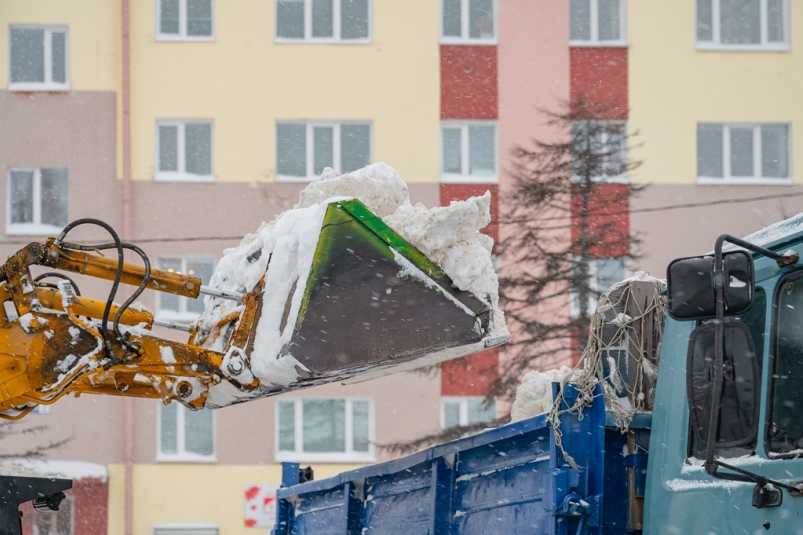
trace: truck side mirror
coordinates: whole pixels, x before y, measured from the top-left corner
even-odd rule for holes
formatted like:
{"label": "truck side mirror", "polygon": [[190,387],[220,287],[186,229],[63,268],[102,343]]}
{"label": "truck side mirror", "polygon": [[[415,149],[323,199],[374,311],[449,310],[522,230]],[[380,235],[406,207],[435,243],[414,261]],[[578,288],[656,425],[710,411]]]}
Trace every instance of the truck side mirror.
{"label": "truck side mirror", "polygon": [[747,326],[739,322],[724,323],[724,348],[722,394],[720,400],[712,400],[715,368],[715,323],[698,326],[691,334],[687,359],[687,389],[691,426],[700,444],[704,449],[708,441],[712,402],[719,402],[719,417],[714,424],[717,428],[715,447],[733,447],[747,445],[754,441],[757,433],[759,410],[759,378],[755,347]]}
{"label": "truck side mirror", "polygon": [[[714,318],[716,314],[716,294],[714,280],[714,255],[676,259],[667,268],[668,311],[671,317],[678,320],[698,320]],[[733,251],[723,255],[725,313],[729,315],[736,315],[745,312],[751,308],[754,297],[755,280],[752,256],[744,251]]]}

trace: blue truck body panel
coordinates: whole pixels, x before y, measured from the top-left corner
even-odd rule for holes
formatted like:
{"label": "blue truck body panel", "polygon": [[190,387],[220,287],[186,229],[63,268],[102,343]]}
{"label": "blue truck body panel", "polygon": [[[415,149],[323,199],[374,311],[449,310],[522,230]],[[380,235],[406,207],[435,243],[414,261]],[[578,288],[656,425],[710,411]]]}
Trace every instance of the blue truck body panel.
{"label": "blue truck body panel", "polygon": [[[635,533],[627,530],[628,486],[628,465],[644,473],[646,461],[640,455],[624,456],[626,437],[615,428],[608,426],[601,396],[581,417],[567,413],[560,418],[564,447],[582,469],[574,470],[564,463],[556,447],[552,427],[542,415],[453,442],[429,448],[406,458],[354,470],[329,479],[299,484],[278,489],[279,509],[274,535],[448,534],[459,535],[524,534],[618,534]],[[647,434],[651,418],[644,414],[633,424]],[[288,472],[291,484],[298,473],[294,467]]]}

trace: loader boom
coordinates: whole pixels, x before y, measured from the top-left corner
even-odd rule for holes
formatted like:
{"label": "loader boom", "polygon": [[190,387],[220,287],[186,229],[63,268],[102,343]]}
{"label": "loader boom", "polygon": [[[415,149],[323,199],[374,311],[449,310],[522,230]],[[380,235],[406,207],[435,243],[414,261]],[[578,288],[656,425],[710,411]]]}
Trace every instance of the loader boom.
{"label": "loader boom", "polygon": [[[40,404],[52,404],[64,395],[88,393],[162,399],[166,403],[176,400],[191,409],[211,408],[319,384],[382,374],[458,357],[503,343],[507,337],[491,337],[488,303],[468,292],[459,291],[442,271],[356,200],[329,204],[308,281],[298,281],[304,293],[302,311],[293,327],[294,339],[281,350],[297,359],[298,379],[290,382],[261,379],[252,370],[255,338],[264,303],[266,280],[271,267],[257,284],[238,293],[205,287],[197,277],[152,268],[146,254],[134,245],[121,242],[111,227],[97,220],[80,220],[69,225],[58,237],[25,246],[0,266],[0,301],[12,303],[18,317],[10,318],[4,307],[0,307],[0,419],[20,419]],[[197,322],[183,327],[190,332],[187,344],[168,340],[151,331],[154,325],[172,326],[154,319],[153,313],[132,303],[145,289],[191,298],[207,293],[207,309],[224,299],[237,304],[211,324]],[[76,225],[100,225],[110,233],[114,242],[92,246],[66,242],[65,237]],[[69,273],[113,281],[111,295],[104,301],[79,295]],[[119,283],[138,287],[132,296],[121,305],[113,301]],[[209,391],[220,384],[232,401],[209,401]],[[123,249],[132,250],[142,258],[143,266],[123,261]],[[34,278],[30,269],[35,265],[57,270]],[[103,250],[117,250],[117,260],[98,255]],[[387,313],[368,332],[364,324]],[[58,284],[47,283],[45,277],[58,277]],[[378,296],[382,296],[383,309],[377,310]],[[329,337],[321,326],[334,333]]]}

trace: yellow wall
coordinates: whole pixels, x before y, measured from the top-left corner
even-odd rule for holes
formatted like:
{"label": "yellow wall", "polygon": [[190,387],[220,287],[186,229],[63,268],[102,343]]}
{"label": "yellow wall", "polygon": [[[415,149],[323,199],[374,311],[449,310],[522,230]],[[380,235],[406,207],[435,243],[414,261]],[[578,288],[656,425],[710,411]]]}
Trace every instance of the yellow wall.
{"label": "yellow wall", "polygon": [[70,86],[72,90],[95,90],[118,91],[120,63],[120,18],[119,1],[99,0],[1,0],[0,5],[0,56],[3,66],[0,70],[0,89],[8,88],[9,25],[22,24],[62,25],[68,28]]}
{"label": "yellow wall", "polygon": [[[636,0],[628,3],[630,129],[641,131],[633,143],[643,143],[643,147],[633,149],[633,157],[645,162],[635,173],[635,180],[658,183],[696,183],[696,126],[698,122],[782,122],[791,124],[793,174],[795,161],[803,163],[803,135],[796,135],[803,131],[803,102],[799,96],[803,87],[803,56],[800,39],[803,34],[803,9],[794,1],[791,11],[791,51],[785,52],[696,51],[695,46],[695,1]],[[803,178],[798,174],[793,181],[802,182]]]}
{"label": "yellow wall", "polygon": [[395,166],[405,180],[413,182],[437,182],[439,173],[439,76],[438,3],[431,0],[407,0],[400,2],[373,0],[373,43],[365,45],[274,44],[274,2],[265,0],[216,1],[214,43],[178,43],[154,41],[155,1],[132,2],[132,110],[133,176],[136,180],[153,178],[155,125],[156,118],[213,118],[213,168],[216,181],[273,181],[275,162],[275,120],[280,119],[360,119],[372,121],[373,159]]}
{"label": "yellow wall", "polygon": [[[281,466],[277,464],[267,465],[141,464],[134,466],[134,535],[151,535],[153,524],[176,522],[203,522],[216,524],[225,535],[251,535],[264,532],[264,528],[245,528],[244,523],[244,490],[247,485],[257,483],[270,483],[279,484],[281,480]],[[123,465],[109,465],[110,486],[108,534],[124,533],[124,497],[125,475]],[[358,467],[358,465],[313,465],[316,479],[323,479]]]}

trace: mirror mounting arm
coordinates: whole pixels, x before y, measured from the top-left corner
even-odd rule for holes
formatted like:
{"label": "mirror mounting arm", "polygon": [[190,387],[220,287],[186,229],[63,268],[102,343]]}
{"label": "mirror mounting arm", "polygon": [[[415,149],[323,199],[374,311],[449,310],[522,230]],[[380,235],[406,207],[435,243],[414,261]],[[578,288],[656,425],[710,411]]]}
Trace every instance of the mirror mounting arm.
{"label": "mirror mounting arm", "polygon": [[722,244],[726,241],[743,248],[775,260],[779,268],[781,268],[793,265],[800,261],[800,255],[794,251],[789,254],[779,254],[765,248],[753,244],[739,238],[724,234],[717,239],[715,249],[715,253],[721,260],[722,250]]}

